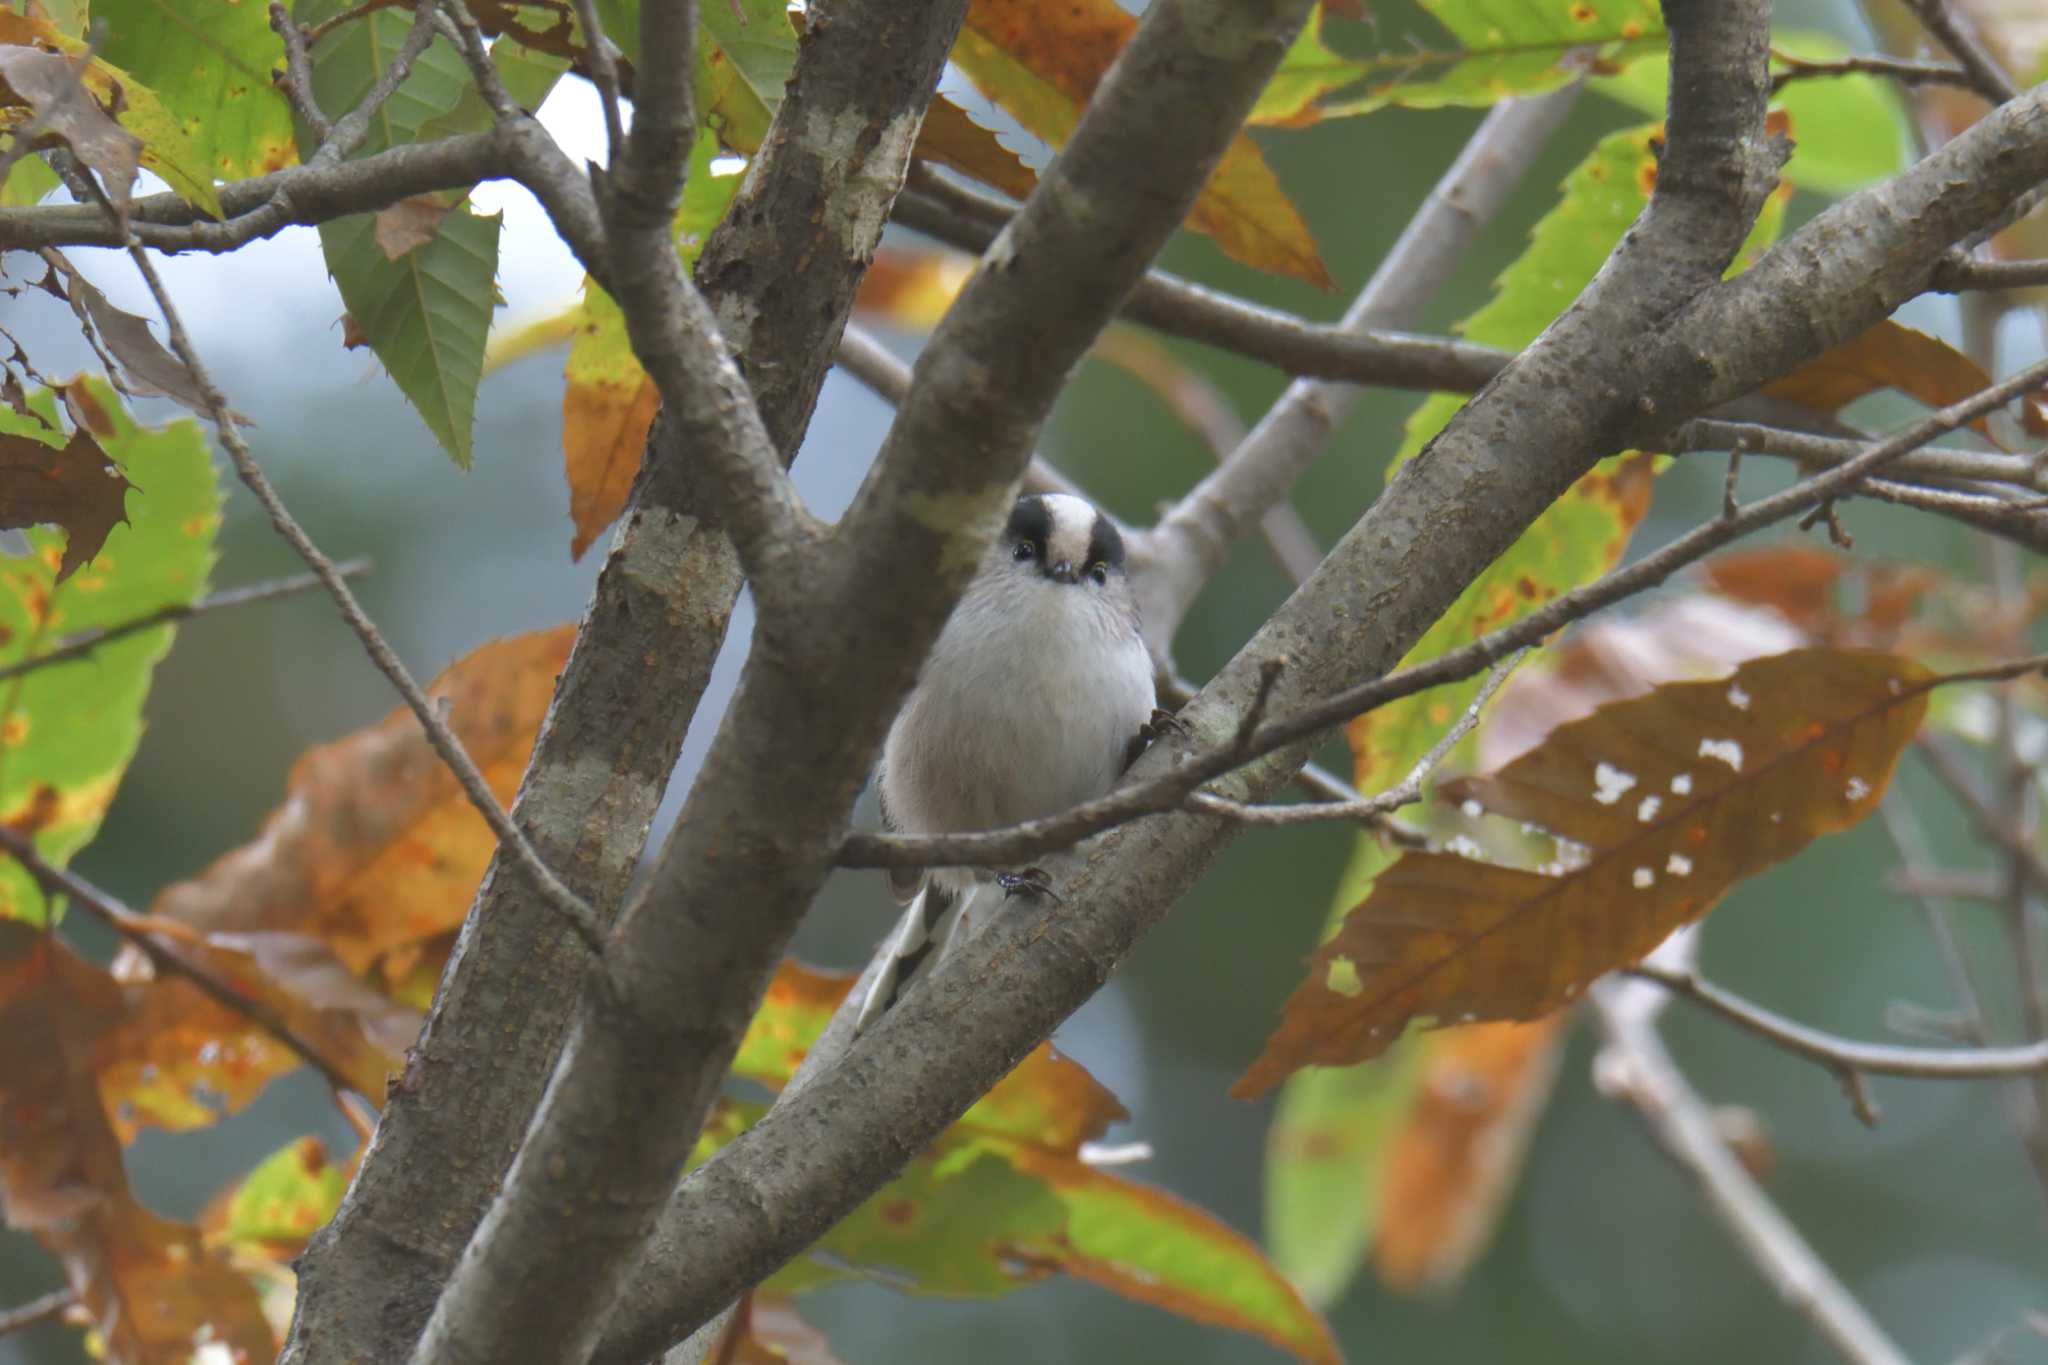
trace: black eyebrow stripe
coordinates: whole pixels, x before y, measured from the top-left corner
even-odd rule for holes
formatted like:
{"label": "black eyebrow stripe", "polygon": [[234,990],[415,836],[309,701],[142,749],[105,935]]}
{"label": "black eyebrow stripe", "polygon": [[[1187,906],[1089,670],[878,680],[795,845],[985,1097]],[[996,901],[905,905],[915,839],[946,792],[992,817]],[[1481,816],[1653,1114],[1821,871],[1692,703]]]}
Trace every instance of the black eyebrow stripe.
{"label": "black eyebrow stripe", "polygon": [[1006,529],[1006,535],[1012,539],[1022,539],[1042,549],[1051,533],[1051,513],[1041,496],[1028,494],[1015,502]]}
{"label": "black eyebrow stripe", "polygon": [[1088,562],[1122,566],[1126,554],[1123,539],[1114,522],[1104,514],[1098,511],[1092,527],[1088,551]]}

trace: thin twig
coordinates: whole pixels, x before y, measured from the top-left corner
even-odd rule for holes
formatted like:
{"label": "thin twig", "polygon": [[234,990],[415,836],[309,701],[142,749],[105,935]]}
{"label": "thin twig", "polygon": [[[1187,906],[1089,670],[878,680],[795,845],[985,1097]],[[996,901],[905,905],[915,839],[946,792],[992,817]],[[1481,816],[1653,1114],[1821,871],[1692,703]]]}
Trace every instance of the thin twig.
{"label": "thin twig", "polygon": [[1796,80],[1863,75],[1886,77],[1908,88],[1930,85],[1944,85],[1974,88],[1972,77],[1959,65],[1878,55],[1860,54],[1829,61],[1808,61],[1774,49],[1772,59],[1788,69],[1774,73],[1771,84],[1774,93]]}
{"label": "thin twig", "polygon": [[[1047,853],[1119,823],[1175,809],[1200,785],[1257,757],[1305,739],[1399,698],[1472,675],[1576,620],[1664,581],[1678,570],[1747,533],[1794,516],[1852,488],[1867,474],[2048,380],[2048,361],[2039,362],[1967,399],[1924,417],[1845,463],[1746,505],[1735,518],[1714,518],[1631,565],[1556,598],[1517,621],[1427,661],[1339,691],[1265,723],[1250,738],[1187,756],[1172,768],[1055,815],[991,832],[941,835],[846,834],[837,858],[841,866],[998,866]],[[1942,681],[1991,680],[2039,668],[2039,660],[2023,661],[1946,677]]]}
{"label": "thin twig", "polygon": [[268,1031],[315,1068],[337,1090],[352,1090],[356,1087],[344,1068],[326,1057],[317,1044],[301,1035],[265,1001],[244,995],[233,983],[217,978],[207,967],[163,944],[153,921],[132,911],[73,872],[52,865],[37,851],[30,837],[5,824],[0,824],[0,851],[12,857],[48,895],[60,895],[134,944],[160,972],[182,976],[215,1000]]}
{"label": "thin twig", "polygon": [[617,165],[625,134],[620,110],[621,90],[617,66],[614,57],[614,45],[605,32],[594,0],[576,0],[576,12],[586,40],[586,62],[590,78],[599,93],[604,116],[607,140],[607,165]]}
{"label": "thin twig", "polygon": [[1249,824],[1275,826],[1346,820],[1376,824],[1395,810],[1420,800],[1424,781],[1477,724],[1483,709],[1525,655],[1525,648],[1497,665],[1457,721],[1433,744],[1399,784],[1371,798],[1284,805],[1258,805],[1239,802],[1210,793],[1196,792],[1187,799],[1192,808]]}
{"label": "thin twig", "polygon": [[1969,86],[1994,104],[2003,104],[2018,95],[2018,89],[1999,61],[1982,42],[1967,18],[1954,12],[1947,0],[1907,0],[1910,7],[1931,35],[1950,50],[1969,77]]}
{"label": "thin twig", "polygon": [[2023,867],[2036,887],[2048,892],[2048,862],[2011,825],[2006,817],[1978,787],[1960,756],[1941,737],[1929,735],[1916,740],[1915,750],[1930,770],[1953,795],[1982,835],[1998,846],[2007,856]]}
{"label": "thin twig", "polygon": [[[68,637],[46,652],[5,665],[0,665],[0,683],[49,666],[84,657],[111,641],[164,624],[223,609],[239,607],[309,591],[324,586],[318,576],[308,573],[218,592],[191,604],[171,604],[125,622]],[[359,558],[336,565],[336,572],[345,578],[367,573],[371,561]]]}
{"label": "thin twig", "polygon": [[127,249],[162,313],[172,349],[190,373],[215,422],[222,443],[238,473],[278,531],[320,579],[372,661],[389,680],[419,720],[431,744],[500,841],[522,867],[547,903],[563,916],[594,954],[603,954],[603,930],[591,908],[555,875],[494,795],[462,743],[369,618],[333,562],[318,547],[285,505],[254,457],[231,416],[226,401],[193,346],[180,315],[145,249],[133,242]]}
{"label": "thin twig", "polygon": [[277,80],[291,108],[307,125],[317,143],[324,143],[331,133],[332,124],[319,107],[312,88],[309,40],[305,30],[298,26],[287,7],[278,0],[271,0],[268,9],[270,27],[280,35],[286,58],[286,67]]}
{"label": "thin twig", "polygon": [[1982,1046],[1959,1049],[1912,1048],[1861,1042],[1832,1035],[1781,1016],[1689,971],[1676,971],[1645,964],[1627,969],[1630,975],[1654,982],[1798,1056],[1814,1062],[1840,1075],[1851,1072],[1936,1080],[1977,1080],[2030,1076],[2048,1069],[2048,1039],[2021,1046]]}
{"label": "thin twig", "polygon": [[75,1292],[67,1287],[58,1289],[0,1313],[0,1337],[24,1330],[60,1315],[78,1301]]}
{"label": "thin twig", "polygon": [[1930,289],[1950,294],[1973,290],[2001,290],[2048,285],[2048,259],[2005,261],[1981,259],[1960,250],[1953,250],[1940,261],[1930,280]]}
{"label": "thin twig", "polygon": [[1628,1100],[1642,1116],[1658,1143],[1698,1180],[1708,1207],[1719,1217],[1769,1284],[1813,1325],[1848,1365],[1911,1365],[1907,1356],[1895,1345],[1830,1270],[1748,1172],[1717,1130],[1710,1107],[1690,1086],[1664,1046],[1652,1020],[1618,1007],[1618,981],[1598,981],[1588,993],[1606,1040],[1594,1072],[1603,1092]]}
{"label": "thin twig", "polygon": [[454,45],[469,67],[480,94],[498,120],[518,119],[526,112],[505,86],[497,67],[492,61],[481,30],[463,0],[434,0],[433,4],[423,7],[423,12],[434,11],[436,26]]}
{"label": "thin twig", "polygon": [[388,99],[408,77],[415,63],[433,41],[435,8],[429,4],[421,4],[415,14],[413,24],[396,52],[371,88],[357,104],[332,125],[307,163],[323,165],[342,161],[352,154],[369,134],[372,121]]}

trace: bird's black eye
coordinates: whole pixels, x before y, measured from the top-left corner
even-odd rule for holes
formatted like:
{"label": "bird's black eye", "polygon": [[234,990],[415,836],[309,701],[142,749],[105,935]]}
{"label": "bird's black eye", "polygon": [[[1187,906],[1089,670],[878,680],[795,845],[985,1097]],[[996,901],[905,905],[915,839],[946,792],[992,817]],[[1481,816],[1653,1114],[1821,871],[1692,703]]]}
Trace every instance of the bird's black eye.
{"label": "bird's black eye", "polygon": [[1021,562],[1028,561],[1035,557],[1035,546],[1029,541],[1020,541],[1013,547],[1012,556],[1015,561]]}
{"label": "bird's black eye", "polygon": [[1088,569],[1088,576],[1097,586],[1106,586],[1108,578],[1108,566],[1102,562],[1097,562]]}

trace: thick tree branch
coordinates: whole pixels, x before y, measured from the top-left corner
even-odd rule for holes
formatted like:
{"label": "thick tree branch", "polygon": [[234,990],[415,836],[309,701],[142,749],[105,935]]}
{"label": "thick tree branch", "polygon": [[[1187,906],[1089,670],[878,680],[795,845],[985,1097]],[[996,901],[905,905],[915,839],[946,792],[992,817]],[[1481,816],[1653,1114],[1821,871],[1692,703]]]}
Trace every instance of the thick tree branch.
{"label": "thick tree branch", "polygon": [[[338,1214],[310,1245],[286,1361],[298,1365],[407,1358],[446,1278],[499,1185],[537,1104],[575,1003],[584,963],[530,897],[495,864],[483,884],[403,1083],[392,1095],[363,1169]],[[877,241],[908,152],[908,135],[941,70],[965,0],[847,2],[814,11],[785,97],[726,218],[708,241],[695,271],[730,353],[748,358],[751,386],[769,437],[786,460],[801,441],[853,293]],[[538,743],[514,812],[552,859],[608,914],[622,896],[727,626],[741,578],[721,521],[696,493],[690,453],[665,415],[657,420],[645,463]],[[577,253],[602,280],[608,265],[587,181],[531,122],[505,121],[488,136],[525,155],[519,172],[561,226],[587,207],[589,230]],[[506,1292],[544,1306],[553,1290],[512,1282]]]}

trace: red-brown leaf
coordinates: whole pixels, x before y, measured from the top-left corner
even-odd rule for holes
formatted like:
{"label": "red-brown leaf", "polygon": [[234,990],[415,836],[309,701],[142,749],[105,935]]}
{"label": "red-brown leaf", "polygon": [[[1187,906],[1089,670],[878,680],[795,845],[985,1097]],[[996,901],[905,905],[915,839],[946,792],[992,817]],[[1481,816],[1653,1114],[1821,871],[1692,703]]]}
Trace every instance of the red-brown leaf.
{"label": "red-brown leaf", "polygon": [[1262,1055],[1232,1089],[1240,1097],[1255,1097],[1304,1064],[1351,1064],[1379,1054],[1418,1016],[1444,1023],[1537,1018],[1570,1001],[1596,976],[1639,959],[1679,925],[1702,916],[1733,883],[1784,859],[1821,834],[1849,827],[1873,809],[1925,709],[1927,673],[1908,659],[1866,651],[1807,649],[1753,661],[1721,681],[1671,684],[1557,729],[1545,743],[1490,777],[1448,787],[1447,794],[1552,831],[1587,851],[1583,860],[1541,871],[1502,867],[1447,853],[1410,852],[1379,878],[1371,895],[1317,953]]}
{"label": "red-brown leaf", "polygon": [[26,435],[0,433],[0,528],[18,528],[51,523],[67,531],[67,540],[55,581],[60,583],[97,554],[115,525],[125,521],[125,494],[132,486],[89,433],[80,427],[61,450]]}

